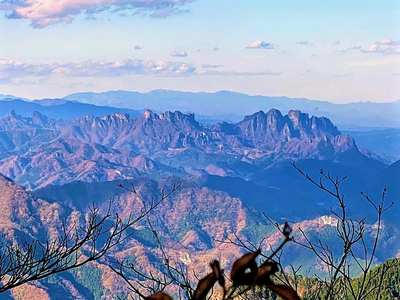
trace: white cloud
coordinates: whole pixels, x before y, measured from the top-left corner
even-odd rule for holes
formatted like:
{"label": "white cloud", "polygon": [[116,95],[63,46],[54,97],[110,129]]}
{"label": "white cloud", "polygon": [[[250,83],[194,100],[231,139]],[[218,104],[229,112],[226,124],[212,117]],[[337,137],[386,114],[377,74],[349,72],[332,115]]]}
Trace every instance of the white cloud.
{"label": "white cloud", "polygon": [[173,57],[187,57],[188,55],[189,54],[185,51],[175,51],[170,54]]}
{"label": "white cloud", "polygon": [[154,17],[165,17],[186,11],[184,6],[195,0],[3,0],[0,4],[0,9],[7,13],[8,18],[19,18],[29,20],[34,27],[39,28],[45,27],[59,22],[67,23],[72,21],[76,16],[81,14],[86,15],[94,15],[107,10],[114,11],[129,11],[135,13],[145,14]]}
{"label": "white cloud", "polygon": [[203,64],[200,69],[195,65],[183,62],[154,61],[132,60],[117,61],[113,62],[109,61],[90,61],[78,62],[56,63],[28,63],[4,59],[0,59],[0,83],[35,82],[43,81],[49,78],[56,78],[61,76],[67,78],[88,78],[101,77],[106,78],[137,75],[168,77],[208,76],[278,76],[282,73],[270,71],[223,70],[224,65],[212,64]]}
{"label": "white cloud", "polygon": [[365,48],[362,48],[361,51],[365,53],[374,53],[390,55],[393,54],[400,54],[400,41],[396,41],[391,39],[383,39],[385,40],[378,41],[372,44]]}
{"label": "white cloud", "polygon": [[396,41],[391,39],[385,39],[383,40],[374,42],[368,46],[364,47],[360,45],[358,45],[347,48],[340,50],[340,52],[345,53],[351,52],[354,51],[358,51],[362,53],[371,53],[387,55],[391,55],[400,54],[400,41]]}
{"label": "white cloud", "polygon": [[354,51],[360,51],[362,50],[362,46],[358,45],[357,45],[355,46],[354,46],[346,48],[339,50],[337,51],[341,53],[346,53]]}
{"label": "white cloud", "polygon": [[255,41],[246,46],[247,49],[275,49],[275,46],[271,43],[265,41],[259,40],[257,41]]}
{"label": "white cloud", "polygon": [[209,69],[211,70],[199,71],[198,70],[197,75],[218,76],[228,76],[232,77],[239,76],[249,77],[256,76],[280,76],[281,74],[280,72],[264,71],[243,71],[223,70],[217,70]]}
{"label": "white cloud", "polygon": [[128,60],[112,62],[104,61],[87,61],[83,62],[55,63],[36,64],[0,59],[0,81],[5,82],[14,80],[18,78],[39,77],[47,77],[55,75],[60,75],[74,77],[113,77],[131,75],[148,75],[171,76],[188,76],[196,73],[196,68],[194,65],[182,62],[145,61],[141,60]]}

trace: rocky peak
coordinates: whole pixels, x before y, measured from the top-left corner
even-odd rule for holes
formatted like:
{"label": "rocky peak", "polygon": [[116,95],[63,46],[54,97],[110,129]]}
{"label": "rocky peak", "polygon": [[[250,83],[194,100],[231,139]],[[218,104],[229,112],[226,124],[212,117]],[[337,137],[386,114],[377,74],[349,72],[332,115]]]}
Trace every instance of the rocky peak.
{"label": "rocky peak", "polygon": [[276,137],[279,135],[283,128],[285,120],[280,111],[275,109],[270,109],[267,113],[260,111],[244,118],[245,119],[237,124],[241,129],[243,135],[248,138],[252,139],[257,144],[264,141],[270,137]]}
{"label": "rocky peak", "polygon": [[265,112],[263,111],[257,111],[259,112],[254,113],[251,115],[245,116],[243,121],[261,122],[261,123],[265,120],[266,116]]}
{"label": "rocky peak", "polygon": [[146,110],[145,110],[143,114],[143,118],[146,120],[156,120],[160,119],[159,115],[148,109]]}
{"label": "rocky peak", "polygon": [[267,125],[266,127],[275,126],[275,124],[282,123],[283,119],[283,117],[280,111],[276,109],[271,109],[266,113],[263,111],[259,111],[251,115],[245,117],[243,121],[241,122],[251,122],[254,126],[258,127],[259,126],[265,127],[265,125]]}
{"label": "rocky peak", "polygon": [[280,111],[276,109],[270,109],[266,115],[267,119],[267,126],[270,130],[274,131],[278,131],[282,130],[283,125],[284,121],[283,117]]}
{"label": "rocky peak", "polygon": [[115,113],[113,114],[99,117],[87,116],[82,117],[75,120],[74,125],[79,126],[83,126],[84,128],[101,129],[118,127],[122,127],[127,124],[131,121],[129,114],[121,113]]}
{"label": "rocky peak", "polygon": [[287,132],[289,129],[290,136],[307,136],[319,134],[335,136],[341,134],[328,118],[318,117],[313,116],[310,118],[308,114],[297,110],[290,110],[286,116],[283,116],[279,110],[275,109],[272,109],[266,113],[260,111],[244,118],[244,120],[238,123],[238,126],[256,133],[266,135],[268,134],[276,136],[283,131]]}
{"label": "rocky peak", "polygon": [[186,120],[190,121],[195,122],[194,114],[193,113],[187,114],[185,114],[179,111],[173,111],[175,112],[169,111],[162,113],[160,116],[161,119],[166,119],[170,121],[179,121]]}
{"label": "rocky peak", "polygon": [[[349,137],[342,135],[329,119],[321,117],[310,116],[297,110],[290,110],[287,115],[283,116],[279,110],[273,109],[265,113],[261,111],[246,117],[242,121],[235,125],[240,128],[241,138],[247,141],[248,145],[258,148],[271,150],[275,152],[285,151],[306,153],[308,155],[315,152],[333,153],[346,151],[350,149],[356,148],[353,140]],[[287,151],[282,149],[287,147]]]}
{"label": "rocky peak", "polygon": [[322,117],[318,117],[312,116],[311,119],[311,129],[315,131],[315,130],[319,131],[323,131],[335,136],[341,134],[339,130],[337,128],[328,118]]}
{"label": "rocky peak", "polygon": [[304,124],[308,122],[309,118],[308,114],[304,113],[302,113],[298,110],[289,110],[288,114],[287,115],[291,122],[294,128],[298,128],[300,126],[298,125]]}
{"label": "rocky peak", "polygon": [[166,120],[174,124],[178,124],[179,123],[187,125],[194,128],[199,128],[201,127],[199,123],[195,120],[195,114],[191,113],[186,114],[179,111],[171,112],[172,111],[168,111],[166,112],[161,114],[160,117],[161,119]]}
{"label": "rocky peak", "polygon": [[258,136],[263,135],[265,134],[266,126],[266,115],[263,111],[259,111],[249,116],[246,116],[243,121],[239,122],[238,125],[242,130],[245,135],[251,135],[255,137]]}
{"label": "rocky peak", "polygon": [[291,127],[296,130],[298,130],[301,134],[305,135],[305,133],[309,134],[320,135],[329,135],[333,136],[340,135],[339,131],[333,124],[330,120],[324,117],[318,117],[312,116],[311,119],[307,113],[303,113],[297,110],[290,110],[287,116],[291,123]]}
{"label": "rocky peak", "polygon": [[11,110],[9,114],[10,117],[13,118],[17,118],[18,116],[15,111],[16,110]]}
{"label": "rocky peak", "polygon": [[35,111],[32,115],[32,123],[36,125],[43,126],[47,126],[49,123],[49,119],[48,117],[44,115],[39,112]]}
{"label": "rocky peak", "polygon": [[19,115],[14,111],[11,111],[10,114],[0,119],[0,129],[5,130],[25,129],[31,126],[32,122],[31,118],[26,118]]}
{"label": "rocky peak", "polygon": [[183,113],[179,111],[173,111],[175,112],[168,111],[158,114],[150,110],[146,110],[143,114],[144,115],[136,120],[145,124],[152,124],[155,126],[172,126],[178,129],[182,129],[185,131],[189,130],[198,129],[202,127],[195,119],[195,117],[193,113],[187,114]]}
{"label": "rocky peak", "polygon": [[114,114],[105,116],[98,118],[103,122],[105,122],[111,125],[119,125],[130,122],[130,118],[129,114],[121,113],[116,113]]}

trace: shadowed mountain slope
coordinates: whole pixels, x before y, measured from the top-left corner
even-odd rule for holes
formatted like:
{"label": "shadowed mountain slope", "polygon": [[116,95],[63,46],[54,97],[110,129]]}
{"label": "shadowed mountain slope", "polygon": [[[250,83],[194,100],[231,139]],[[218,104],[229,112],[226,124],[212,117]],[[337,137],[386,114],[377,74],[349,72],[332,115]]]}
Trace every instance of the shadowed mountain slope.
{"label": "shadowed mountain slope", "polygon": [[342,135],[334,125],[326,118],[311,117],[298,111],[290,111],[286,116],[275,110],[271,110],[266,113],[261,111],[246,117],[239,123],[221,123],[211,126],[205,126],[196,121],[193,114],[184,114],[180,112],[167,112],[158,114],[148,110],[136,118],[120,113],[99,117],[88,116],[68,121],[50,119],[37,112],[31,117],[23,117],[13,113],[0,120],[0,172],[24,184],[34,187],[55,183],[59,184],[77,180],[98,181],[131,178],[144,173],[158,175],[166,174],[199,176],[203,173],[236,176],[242,177],[258,169],[283,160],[313,159],[322,160],[337,160],[348,156],[352,161],[365,159],[349,136]]}

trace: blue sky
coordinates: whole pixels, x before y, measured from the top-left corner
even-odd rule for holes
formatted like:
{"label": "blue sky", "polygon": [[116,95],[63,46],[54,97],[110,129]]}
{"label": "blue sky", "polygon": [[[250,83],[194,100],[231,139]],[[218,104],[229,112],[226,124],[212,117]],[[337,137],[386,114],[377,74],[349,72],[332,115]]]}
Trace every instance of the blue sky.
{"label": "blue sky", "polygon": [[120,89],[145,91],[158,88],[200,91],[231,90],[255,94],[304,97],[342,102],[365,100],[387,101],[400,99],[400,1],[326,1],[158,0],[0,0],[0,93],[12,94],[31,98],[58,97],[77,91],[97,91]]}

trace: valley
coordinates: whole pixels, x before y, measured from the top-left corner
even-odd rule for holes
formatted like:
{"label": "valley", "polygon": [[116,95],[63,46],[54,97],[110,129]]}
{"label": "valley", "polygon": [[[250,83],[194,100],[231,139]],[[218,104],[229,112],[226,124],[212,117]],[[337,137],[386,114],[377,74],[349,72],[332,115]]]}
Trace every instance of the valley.
{"label": "valley", "polygon": [[[190,260],[192,269],[199,269],[217,253],[229,263],[243,250],[235,244],[220,243],[237,237],[257,243],[265,239],[265,247],[272,247],[280,241],[268,217],[282,223],[289,220],[295,230],[302,230],[313,236],[324,235],[334,247],[337,239],[333,234],[336,222],[332,212],[336,204],[327,194],[317,190],[296,170],[295,166],[318,178],[321,168],[334,176],[347,176],[342,190],[348,200],[348,207],[354,218],[365,218],[368,224],[368,236],[373,234],[374,212],[359,194],[365,192],[377,198],[385,185],[388,189],[388,201],[395,201],[400,195],[397,179],[400,174],[399,163],[389,164],[360,150],[354,139],[349,135],[343,134],[328,118],[312,116],[292,109],[286,115],[275,109],[266,112],[260,111],[244,117],[240,122],[199,123],[194,114],[186,114],[178,111],[157,113],[147,110],[133,114],[112,111],[108,114],[100,116],[96,114],[62,119],[56,119],[37,111],[20,115],[15,110],[0,118],[0,169],[3,195],[0,202],[7,214],[3,214],[1,221],[15,231],[7,231],[11,241],[27,230],[19,224],[23,218],[32,238],[48,238],[60,229],[61,220],[69,220],[74,215],[84,216],[92,205],[104,209],[110,204],[121,217],[139,211],[145,203],[156,199],[163,187],[179,182],[183,187],[163,203],[152,214],[151,219],[161,236],[169,255],[179,260]],[[33,288],[53,298],[59,293],[91,299],[94,290],[103,297],[122,284],[119,278],[106,267],[102,261],[85,267],[82,272],[96,273],[100,277],[96,288],[82,278],[79,271],[60,275],[58,285],[46,280]],[[142,267],[148,271],[160,268],[155,259],[158,246],[145,222],[132,229],[130,238],[116,248],[109,255],[125,259],[140,255]],[[385,215],[385,228],[380,249],[376,255],[376,264],[400,254],[400,225],[397,217],[400,211],[395,204]],[[283,258],[287,264],[302,266],[305,275],[320,271],[316,259],[303,248],[291,244]],[[25,207],[23,215],[17,210],[8,210],[17,202],[19,210]],[[135,187],[136,195],[124,187]]]}

